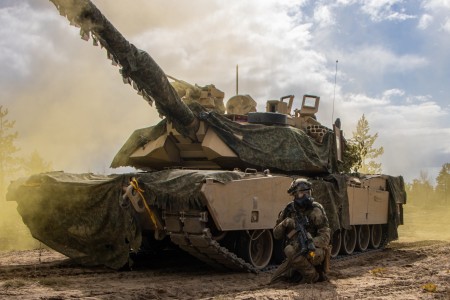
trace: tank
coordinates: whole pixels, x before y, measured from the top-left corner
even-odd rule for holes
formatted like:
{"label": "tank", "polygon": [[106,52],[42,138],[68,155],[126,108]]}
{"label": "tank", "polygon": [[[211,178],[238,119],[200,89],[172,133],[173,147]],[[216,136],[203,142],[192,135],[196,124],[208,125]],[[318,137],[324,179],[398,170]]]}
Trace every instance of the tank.
{"label": "tank", "polygon": [[109,59],[119,67],[124,83],[130,84],[150,105],[154,105],[163,118],[157,125],[136,130],[114,157],[110,167],[129,166],[144,171],[117,175],[70,174],[62,172],[39,174],[13,182],[9,188],[7,199],[18,203],[18,210],[34,237],[54,249],[84,264],[101,264],[118,269],[130,263],[130,253],[139,252],[151,255],[168,247],[178,247],[215,268],[256,272],[283,259],[282,243],[273,239],[272,231],[279,213],[291,200],[286,191],[294,178],[309,178],[313,185],[313,197],[324,206],[332,229],[332,256],[382,248],[389,242],[398,238],[397,227],[404,222],[402,206],[406,201],[403,178],[383,175],[341,174],[340,169],[345,158],[345,143],[338,119],[331,129],[323,125],[316,119],[321,97],[305,94],[298,103],[293,95],[267,101],[265,112],[256,112],[256,103],[249,94],[230,97],[225,107],[223,100],[226,95],[212,84],[204,86],[194,85],[165,74],[149,54],[129,43],[89,0],[51,0],[62,15],[79,28],[81,37],[105,48]]}

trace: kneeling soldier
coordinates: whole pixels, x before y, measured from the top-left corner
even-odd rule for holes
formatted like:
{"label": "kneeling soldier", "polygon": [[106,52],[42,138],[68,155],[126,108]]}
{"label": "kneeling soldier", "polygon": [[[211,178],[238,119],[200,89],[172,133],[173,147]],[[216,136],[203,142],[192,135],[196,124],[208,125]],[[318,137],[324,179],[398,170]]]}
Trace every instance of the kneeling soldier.
{"label": "kneeling soldier", "polygon": [[283,276],[295,281],[299,281],[302,283],[314,283],[320,280],[326,280],[325,272],[328,267],[329,259],[330,230],[328,220],[325,212],[321,204],[315,202],[311,195],[311,183],[304,179],[295,179],[287,192],[294,197],[294,200],[288,204],[284,210],[280,212],[276,225],[273,231],[274,237],[278,239],[286,238],[287,244],[284,250],[287,259],[277,269],[272,277],[271,282],[275,281]]}

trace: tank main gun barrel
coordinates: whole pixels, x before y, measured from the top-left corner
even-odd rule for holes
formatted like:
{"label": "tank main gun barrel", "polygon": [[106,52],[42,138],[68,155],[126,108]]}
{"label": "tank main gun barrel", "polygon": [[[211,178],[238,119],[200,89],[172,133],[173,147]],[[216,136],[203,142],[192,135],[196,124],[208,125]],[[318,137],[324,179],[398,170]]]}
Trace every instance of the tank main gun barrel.
{"label": "tank main gun barrel", "polygon": [[59,11],[61,15],[66,16],[72,25],[80,28],[80,35],[84,40],[88,40],[91,36],[95,44],[100,43],[102,47],[106,48],[109,57],[113,62],[113,64],[119,64],[121,67],[120,71],[123,77],[125,83],[130,83],[150,104],[155,101],[157,110],[160,114],[165,116],[174,123],[175,128],[181,133],[195,139],[195,135],[198,125],[198,121],[192,112],[180,99],[168,80],[164,72],[148,53],[137,48],[125,39],[121,33],[115,28],[91,1],[87,0],[50,0],[56,7]]}

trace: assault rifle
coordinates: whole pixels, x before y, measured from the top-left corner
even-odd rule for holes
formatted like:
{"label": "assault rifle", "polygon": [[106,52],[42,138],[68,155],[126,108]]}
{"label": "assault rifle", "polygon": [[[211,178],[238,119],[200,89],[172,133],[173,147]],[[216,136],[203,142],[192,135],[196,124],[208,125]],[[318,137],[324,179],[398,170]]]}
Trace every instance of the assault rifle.
{"label": "assault rifle", "polygon": [[309,255],[310,257],[314,257],[316,248],[313,242],[313,239],[310,233],[306,231],[305,226],[309,226],[309,221],[307,217],[302,215],[297,214],[295,218],[296,228],[295,226],[295,231],[291,231],[288,235],[290,239],[291,237],[289,234],[295,235],[293,234],[298,233],[298,240],[300,247],[300,255]]}

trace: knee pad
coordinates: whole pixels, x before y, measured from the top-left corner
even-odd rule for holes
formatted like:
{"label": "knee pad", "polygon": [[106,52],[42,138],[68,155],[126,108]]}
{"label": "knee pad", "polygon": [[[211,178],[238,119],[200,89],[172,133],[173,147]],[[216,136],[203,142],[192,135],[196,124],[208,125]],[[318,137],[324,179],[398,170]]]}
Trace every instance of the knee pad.
{"label": "knee pad", "polygon": [[293,257],[296,253],[294,246],[290,245],[289,245],[284,248],[284,254],[285,254],[287,258],[289,258]]}

